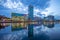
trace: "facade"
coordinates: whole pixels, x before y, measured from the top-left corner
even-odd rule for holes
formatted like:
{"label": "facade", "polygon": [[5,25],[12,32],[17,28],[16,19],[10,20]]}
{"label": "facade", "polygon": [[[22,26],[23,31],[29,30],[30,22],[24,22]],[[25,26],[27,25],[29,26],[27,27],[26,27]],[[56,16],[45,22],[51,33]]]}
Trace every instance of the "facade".
{"label": "facade", "polygon": [[[11,19],[4,16],[0,15],[0,22],[5,22],[9,19]],[[3,28],[4,28],[10,25],[9,23],[0,23],[0,29]]]}
{"label": "facade", "polygon": [[[28,34],[29,40],[33,40],[33,24],[28,24]],[[30,5],[28,7],[28,20],[32,20],[33,22],[33,7],[34,6]]]}
{"label": "facade", "polygon": [[22,28],[26,28],[27,27],[27,23],[24,23],[24,21],[27,21],[27,17],[26,14],[24,14],[12,13],[12,20],[17,23],[12,23],[12,29],[14,30],[18,29],[17,30]]}
{"label": "facade", "polygon": [[44,20],[50,20],[48,21],[53,20],[54,20],[54,16],[50,15],[46,17],[44,17]]}
{"label": "facade", "polygon": [[43,21],[44,19],[44,24],[43,22],[44,26],[48,26],[46,27],[50,28],[54,27],[54,16],[50,15],[46,17],[44,17]]}

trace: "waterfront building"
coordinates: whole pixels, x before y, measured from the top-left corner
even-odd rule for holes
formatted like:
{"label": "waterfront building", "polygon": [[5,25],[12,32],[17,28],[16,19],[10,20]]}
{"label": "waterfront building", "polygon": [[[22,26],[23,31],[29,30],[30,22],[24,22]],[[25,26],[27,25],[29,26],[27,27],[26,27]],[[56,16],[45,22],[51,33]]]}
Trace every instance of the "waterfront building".
{"label": "waterfront building", "polygon": [[44,26],[48,26],[46,27],[50,28],[54,27],[54,16],[50,15],[46,17],[44,17],[43,22]]}
{"label": "waterfront building", "polygon": [[27,21],[27,15],[25,14],[13,13],[12,14],[12,20],[17,23],[12,23],[12,29],[14,30],[23,29],[21,28],[26,28],[27,27],[27,23],[24,22]]}

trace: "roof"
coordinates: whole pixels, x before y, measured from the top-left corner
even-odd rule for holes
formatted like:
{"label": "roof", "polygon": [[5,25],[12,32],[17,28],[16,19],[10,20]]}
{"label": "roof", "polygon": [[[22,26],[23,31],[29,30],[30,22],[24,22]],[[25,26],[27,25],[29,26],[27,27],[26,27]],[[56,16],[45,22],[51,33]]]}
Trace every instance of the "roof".
{"label": "roof", "polygon": [[12,16],[26,16],[28,14],[22,14],[16,13],[12,13]]}

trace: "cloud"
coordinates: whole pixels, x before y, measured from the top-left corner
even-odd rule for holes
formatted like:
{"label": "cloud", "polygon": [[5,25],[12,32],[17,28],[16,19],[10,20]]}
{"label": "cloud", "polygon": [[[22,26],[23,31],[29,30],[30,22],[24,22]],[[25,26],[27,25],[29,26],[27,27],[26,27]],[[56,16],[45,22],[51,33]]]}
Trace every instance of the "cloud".
{"label": "cloud", "polygon": [[24,4],[19,1],[19,2],[14,1],[14,3],[12,0],[8,0],[2,5],[7,8],[15,11],[18,12],[26,13],[27,7],[24,5],[22,5]]}
{"label": "cloud", "polygon": [[7,1],[5,0],[0,0],[0,5],[1,5]]}
{"label": "cloud", "polygon": [[[13,0],[14,1],[10,0],[6,0],[6,1],[3,5],[4,7],[9,9],[12,10],[13,10],[13,12],[21,13],[28,14],[28,6],[23,3],[24,2]],[[42,17],[44,14],[40,13],[42,12],[39,8],[35,7],[34,8],[34,16]],[[33,2],[33,1],[32,0],[32,2]],[[36,1],[36,3],[37,3],[37,2]],[[41,4],[42,4],[42,3],[41,2]],[[38,6],[39,6],[39,5],[38,4]]]}
{"label": "cloud", "polygon": [[45,8],[49,7],[49,1],[51,0],[22,0],[20,1],[26,5],[34,5],[32,6],[37,7],[41,9],[45,9]]}
{"label": "cloud", "polygon": [[42,18],[46,15],[44,14],[43,14],[41,10],[37,8],[34,8],[34,16],[41,17]]}

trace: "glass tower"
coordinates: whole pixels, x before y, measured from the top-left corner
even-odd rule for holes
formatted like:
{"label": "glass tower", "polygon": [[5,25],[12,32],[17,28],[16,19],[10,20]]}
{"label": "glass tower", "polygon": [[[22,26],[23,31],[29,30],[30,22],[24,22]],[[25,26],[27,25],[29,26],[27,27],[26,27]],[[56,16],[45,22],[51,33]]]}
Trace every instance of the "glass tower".
{"label": "glass tower", "polygon": [[[28,38],[29,40],[33,40],[33,24],[28,24]],[[31,21],[33,20],[33,7],[34,6],[30,5],[28,7],[28,20]]]}

